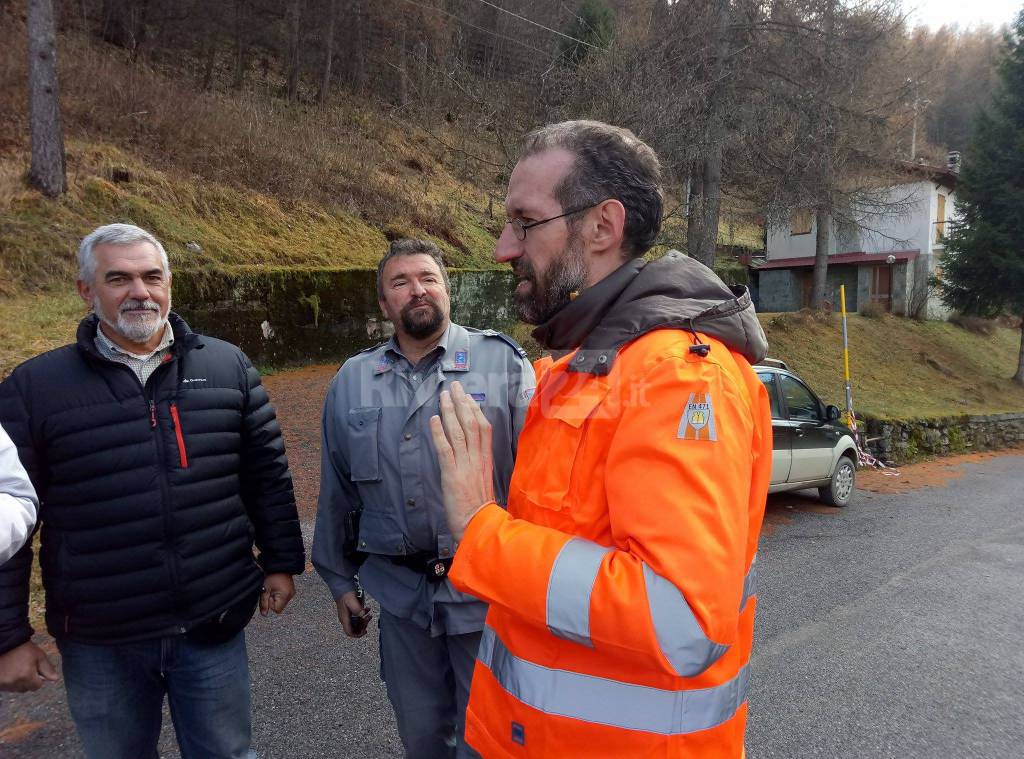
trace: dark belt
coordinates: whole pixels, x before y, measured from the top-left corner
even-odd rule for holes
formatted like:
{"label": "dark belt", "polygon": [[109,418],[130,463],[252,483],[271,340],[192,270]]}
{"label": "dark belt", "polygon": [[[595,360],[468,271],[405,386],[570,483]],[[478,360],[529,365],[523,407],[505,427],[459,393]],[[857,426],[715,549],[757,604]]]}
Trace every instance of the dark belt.
{"label": "dark belt", "polygon": [[381,557],[396,565],[405,567],[422,574],[431,582],[441,582],[447,575],[452,563],[452,558],[444,559],[426,552],[420,552],[411,554],[394,556],[385,554]]}

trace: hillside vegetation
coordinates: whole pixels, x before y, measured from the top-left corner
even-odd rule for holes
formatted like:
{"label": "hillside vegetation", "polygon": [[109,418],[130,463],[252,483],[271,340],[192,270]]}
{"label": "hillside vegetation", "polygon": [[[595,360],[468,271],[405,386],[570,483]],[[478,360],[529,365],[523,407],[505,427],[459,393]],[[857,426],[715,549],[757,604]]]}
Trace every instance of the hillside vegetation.
{"label": "hillside vegetation", "polygon": [[[73,32],[60,35],[61,97],[67,139],[69,192],[54,202],[27,188],[28,138],[24,28],[17,19],[0,12],[0,39],[16,42],[0,47],[0,320],[0,378],[25,358],[69,341],[85,308],[74,293],[75,249],[80,237],[102,222],[131,221],[154,231],[166,244],[174,269],[303,269],[373,267],[391,238],[420,235],[437,241],[453,268],[491,268],[495,238],[503,222],[500,209],[510,156],[501,140],[468,118],[434,119],[364,98],[322,107],[290,104],[254,91],[201,91],[175,72],[128,58],[126,52]],[[1024,391],[1008,382],[1016,356],[1016,331],[998,328],[992,336],[975,335],[954,325],[853,317],[851,324],[852,365],[858,411],[883,416],[928,416],[1024,409]],[[765,317],[772,355],[787,360],[830,403],[843,399],[839,323],[797,314]],[[669,192],[669,215],[659,248],[682,247],[685,223],[678,212],[678,188]],[[719,244],[757,245],[760,231],[748,222],[723,219]]]}
{"label": "hillside vegetation", "polygon": [[[123,52],[72,34],[61,36],[60,67],[63,115],[68,147],[69,192],[57,201],[48,201],[27,188],[28,130],[25,96],[26,68],[23,27],[0,13],[0,38],[19,42],[0,47],[0,292],[11,294],[73,280],[73,250],[82,235],[104,221],[132,221],[150,229],[166,243],[173,264],[180,268],[229,268],[241,265],[292,268],[373,266],[390,238],[416,235],[437,241],[452,267],[491,268],[494,237],[500,228],[491,199],[505,177],[503,163],[488,145],[443,122],[427,131],[413,119],[399,120],[392,109],[366,101],[323,108],[288,105],[249,93],[198,92],[189,82],[140,63],[131,64]],[[463,153],[446,148],[450,142],[478,152],[483,160],[468,161]]]}

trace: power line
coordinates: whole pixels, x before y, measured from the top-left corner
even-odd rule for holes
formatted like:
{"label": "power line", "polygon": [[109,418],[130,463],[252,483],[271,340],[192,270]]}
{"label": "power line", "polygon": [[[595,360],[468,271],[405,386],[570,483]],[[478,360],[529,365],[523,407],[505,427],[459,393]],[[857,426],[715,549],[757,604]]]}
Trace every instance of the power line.
{"label": "power line", "polygon": [[540,28],[564,38],[595,49],[604,52],[604,48],[568,35],[560,31],[551,28],[518,14],[494,4],[485,0],[477,0],[483,4]]}
{"label": "power line", "polygon": [[456,15],[438,7],[423,4],[414,0],[400,0],[403,2],[428,10],[437,12],[454,19],[460,23],[479,31],[489,34],[493,36],[522,46],[530,50],[547,56],[551,51],[542,50],[520,40],[474,24]]}

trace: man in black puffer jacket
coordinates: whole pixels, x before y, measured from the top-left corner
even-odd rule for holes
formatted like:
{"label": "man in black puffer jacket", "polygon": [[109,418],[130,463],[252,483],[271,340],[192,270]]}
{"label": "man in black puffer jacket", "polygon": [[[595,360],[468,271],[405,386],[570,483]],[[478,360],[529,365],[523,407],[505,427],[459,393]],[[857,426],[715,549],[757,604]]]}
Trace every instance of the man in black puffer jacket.
{"label": "man in black puffer jacket", "polygon": [[[0,423],[12,438],[40,498],[42,580],[46,591],[46,623],[61,652],[69,706],[88,757],[156,757],[163,698],[167,695],[183,757],[252,757],[248,664],[243,631],[255,608],[280,613],[294,594],[292,575],[304,570],[304,553],[281,431],[257,372],[238,347],[193,332],[170,308],[170,272],[164,248],[148,232],[130,225],[117,224],[101,227],[84,239],[79,250],[79,292],[95,311],[79,325],[77,342],[22,363],[0,386]],[[44,652],[33,643],[27,615],[31,543],[0,568],[0,690],[33,690],[58,676]]]}

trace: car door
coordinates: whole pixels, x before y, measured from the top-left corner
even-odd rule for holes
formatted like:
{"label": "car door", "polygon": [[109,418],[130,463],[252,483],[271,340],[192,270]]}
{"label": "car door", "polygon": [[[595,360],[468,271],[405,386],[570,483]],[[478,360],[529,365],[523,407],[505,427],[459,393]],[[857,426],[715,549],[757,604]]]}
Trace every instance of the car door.
{"label": "car door", "polygon": [[786,483],[789,476],[792,459],[792,453],[791,446],[792,436],[788,421],[784,417],[781,407],[777,380],[775,372],[758,372],[758,377],[766,388],[770,401],[772,419],[773,451],[771,478],[771,485]]}
{"label": "car door", "polygon": [[780,373],[778,380],[791,436],[792,461],[789,476],[790,483],[825,479],[831,476],[833,451],[835,440],[825,417],[825,411],[820,402],[807,386],[794,377]]}

